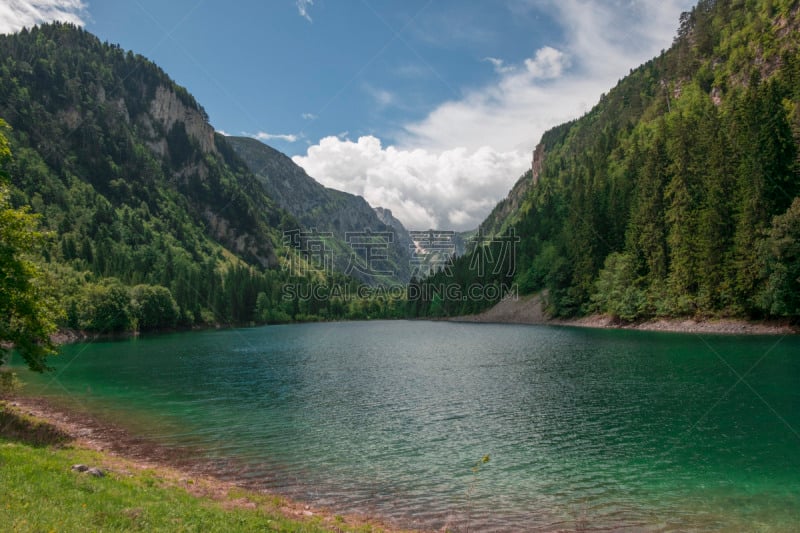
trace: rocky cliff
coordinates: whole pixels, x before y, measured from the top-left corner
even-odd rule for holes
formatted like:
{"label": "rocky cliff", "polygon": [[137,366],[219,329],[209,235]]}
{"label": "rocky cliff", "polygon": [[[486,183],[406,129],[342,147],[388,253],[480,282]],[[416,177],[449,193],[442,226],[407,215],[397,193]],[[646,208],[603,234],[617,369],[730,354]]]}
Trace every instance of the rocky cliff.
{"label": "rocky cliff", "polygon": [[[21,162],[14,172],[15,184],[23,195],[40,198],[36,208],[47,213],[60,239],[83,241],[90,267],[101,259],[96,252],[113,249],[112,240],[121,245],[127,237],[133,241],[152,218],[160,231],[172,233],[176,242],[183,243],[199,227],[207,238],[250,264],[266,267],[278,265],[274,236],[278,222],[285,217],[263,191],[258,181],[216,134],[201,106],[159,68],[142,57],[101,42],[87,31],[65,24],[51,24],[0,37],[0,115],[10,124],[12,145]],[[90,224],[74,215],[79,209],[91,207],[105,213]],[[141,211],[142,221],[134,232],[129,226],[134,210]],[[109,229],[123,215],[118,232]],[[56,210],[71,210],[62,218],[55,215]]]}

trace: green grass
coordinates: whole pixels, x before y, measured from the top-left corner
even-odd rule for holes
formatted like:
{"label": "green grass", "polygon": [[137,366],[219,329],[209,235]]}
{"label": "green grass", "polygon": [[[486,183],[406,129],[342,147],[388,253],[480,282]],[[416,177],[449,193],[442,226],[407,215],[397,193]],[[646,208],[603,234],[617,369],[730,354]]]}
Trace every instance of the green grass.
{"label": "green grass", "polygon": [[106,477],[98,478],[71,471],[71,465],[77,463],[105,466],[104,455],[86,450],[42,448],[0,439],[0,518],[4,530],[19,531],[191,531],[205,532],[254,531],[308,532],[327,531],[320,523],[321,519],[304,522],[289,519],[261,509],[272,506],[269,501],[259,502],[257,495],[248,499],[258,506],[254,509],[240,508],[225,508],[225,501],[193,496],[180,486],[175,486],[152,471],[126,472],[107,472]]}
{"label": "green grass", "polygon": [[[169,469],[146,469],[126,459],[79,447],[63,446],[64,435],[45,422],[13,412],[0,401],[0,477],[0,530],[18,532],[140,531],[199,532],[271,531],[284,532],[313,532],[332,531],[371,532],[382,530],[370,523],[317,513],[296,519],[286,508],[302,514],[297,505],[293,506],[282,498],[239,489],[208,479],[192,480],[181,478],[182,473]],[[100,467],[107,473],[103,478],[73,471],[70,466],[78,463]]]}

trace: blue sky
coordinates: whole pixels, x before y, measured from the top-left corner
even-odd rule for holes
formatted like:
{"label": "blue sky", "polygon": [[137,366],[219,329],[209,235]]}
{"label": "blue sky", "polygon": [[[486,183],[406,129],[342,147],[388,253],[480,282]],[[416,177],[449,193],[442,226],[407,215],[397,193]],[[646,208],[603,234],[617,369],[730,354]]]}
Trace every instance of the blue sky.
{"label": "blue sky", "polygon": [[438,228],[463,230],[476,227],[530,164],[530,154],[544,130],[585,112],[629,70],[671,45],[680,12],[691,8],[691,0],[472,0],[245,0],[226,2],[207,0],[11,0],[0,7],[0,31],[5,32],[43,20],[72,20],[105,40],[147,56],[192,93],[205,108],[214,127],[228,134],[254,136],[290,155],[322,184],[362,195],[371,203],[391,209],[410,229]]}
{"label": "blue sky", "polygon": [[[406,123],[421,120],[440,103],[462,97],[465,90],[489,83],[496,75],[488,56],[519,63],[546,43],[558,38],[556,25],[536,9],[515,9],[514,4],[441,0],[366,1],[356,0],[317,0],[313,3],[288,0],[216,2],[192,0],[138,0],[126,2],[90,1],[86,28],[106,40],[118,43],[155,61],[181,84],[187,86],[208,111],[215,128],[234,134],[265,132],[266,140],[289,155],[304,154],[308,146],[331,134],[354,139],[364,135],[377,135],[386,143],[396,144]],[[293,143],[277,135],[296,139]]]}

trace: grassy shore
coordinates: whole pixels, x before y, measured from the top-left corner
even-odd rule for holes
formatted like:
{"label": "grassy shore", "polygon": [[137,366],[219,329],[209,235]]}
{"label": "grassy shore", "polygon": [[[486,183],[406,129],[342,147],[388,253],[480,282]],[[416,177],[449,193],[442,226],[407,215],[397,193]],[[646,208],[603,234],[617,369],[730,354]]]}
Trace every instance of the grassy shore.
{"label": "grassy shore", "polygon": [[[391,530],[361,518],[342,516],[295,503],[278,496],[249,491],[210,477],[188,476],[185,472],[162,465],[156,466],[84,446],[67,430],[55,424],[25,414],[18,408],[0,400],[0,513],[0,522],[4,531],[177,531],[220,532],[245,531],[317,532],[329,531],[374,532]],[[72,469],[77,464],[100,468],[102,477]]]}

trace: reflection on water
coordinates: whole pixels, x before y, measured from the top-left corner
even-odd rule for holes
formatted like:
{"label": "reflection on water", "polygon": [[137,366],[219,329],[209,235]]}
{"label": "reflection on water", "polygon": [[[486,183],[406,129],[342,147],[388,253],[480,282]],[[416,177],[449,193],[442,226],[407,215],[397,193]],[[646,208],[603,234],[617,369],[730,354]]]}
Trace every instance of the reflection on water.
{"label": "reflection on water", "polygon": [[[800,344],[799,338],[706,336],[544,327],[408,322],[373,322],[282,326],[173,335],[117,342],[67,346],[56,364],[58,380],[25,375],[31,393],[71,397],[87,408],[131,425],[131,430],[172,446],[200,447],[208,457],[226,466],[221,474],[345,511],[378,514],[411,526],[481,530],[563,529],[568,530],[796,530],[800,525]],[[487,453],[492,459],[476,473],[471,467]]]}

